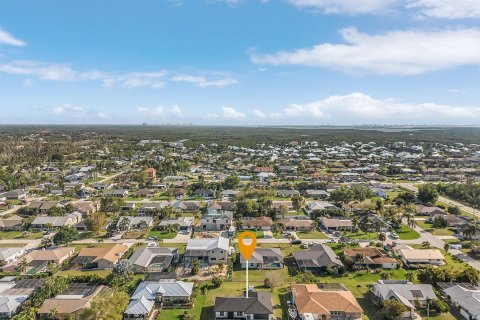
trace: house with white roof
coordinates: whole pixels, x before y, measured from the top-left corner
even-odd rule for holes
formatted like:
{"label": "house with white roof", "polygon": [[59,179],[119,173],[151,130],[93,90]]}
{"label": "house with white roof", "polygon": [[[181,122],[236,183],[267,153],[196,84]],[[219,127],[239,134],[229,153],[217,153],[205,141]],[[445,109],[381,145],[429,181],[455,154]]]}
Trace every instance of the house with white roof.
{"label": "house with white roof", "polygon": [[167,305],[172,306],[191,306],[191,299],[194,283],[174,280],[161,280],[157,282],[151,282],[149,281],[141,282],[133,294],[131,300],[124,313],[124,319],[128,320],[149,319],[151,313],[155,306]]}
{"label": "house with white roof", "polygon": [[371,290],[374,295],[377,302],[382,303],[385,301],[394,299],[400,302],[406,306],[409,310],[404,314],[404,318],[411,318],[413,311],[416,310],[415,305],[420,306],[425,306],[429,300],[437,299],[433,287],[429,284],[414,284],[405,280],[380,280],[379,282],[374,284]]}
{"label": "house with white roof", "polygon": [[0,248],[0,262],[7,264],[15,261],[20,257],[25,254],[25,250],[24,247],[3,247],[5,248]]}
{"label": "house with white roof", "polygon": [[198,259],[200,263],[207,264],[218,264],[222,263],[225,264],[227,263],[229,247],[229,238],[221,237],[209,239],[208,238],[202,239],[189,239],[186,247],[185,254],[185,264],[189,265],[193,259]]}
{"label": "house with white roof", "polygon": [[445,265],[445,258],[441,252],[437,249],[414,249],[407,246],[407,248],[397,250],[397,253],[402,262],[409,266],[414,265],[424,265],[428,264],[435,265]]}
{"label": "house with white roof", "polygon": [[480,288],[472,289],[468,289],[463,286],[459,285],[455,285],[444,290],[445,294],[449,297],[452,304],[458,308],[460,313],[465,319],[469,319],[476,320],[480,319]]}
{"label": "house with white roof", "polygon": [[22,304],[33,294],[37,287],[44,283],[42,279],[31,280],[27,279],[14,282],[14,279],[6,279],[7,281],[1,278],[0,283],[0,318],[11,318],[17,311]]}
{"label": "house with white roof", "polygon": [[179,256],[178,248],[152,247],[138,247],[129,259],[132,265],[132,269],[135,273],[152,272],[160,272],[164,271],[169,268],[169,267],[173,261],[177,261]]}
{"label": "house with white roof", "polygon": [[49,229],[47,228],[65,227],[72,226],[82,221],[82,213],[76,211],[76,212],[71,213],[64,216],[38,216],[32,221],[31,226],[32,228]]}

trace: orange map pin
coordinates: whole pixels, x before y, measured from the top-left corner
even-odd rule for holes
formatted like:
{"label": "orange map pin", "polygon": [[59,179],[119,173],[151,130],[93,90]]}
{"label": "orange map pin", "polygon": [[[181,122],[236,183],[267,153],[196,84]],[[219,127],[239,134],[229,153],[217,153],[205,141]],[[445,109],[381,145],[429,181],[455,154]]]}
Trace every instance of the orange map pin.
{"label": "orange map pin", "polygon": [[249,260],[253,253],[256,247],[257,241],[255,233],[251,231],[244,231],[239,235],[238,240],[240,251],[245,260]]}

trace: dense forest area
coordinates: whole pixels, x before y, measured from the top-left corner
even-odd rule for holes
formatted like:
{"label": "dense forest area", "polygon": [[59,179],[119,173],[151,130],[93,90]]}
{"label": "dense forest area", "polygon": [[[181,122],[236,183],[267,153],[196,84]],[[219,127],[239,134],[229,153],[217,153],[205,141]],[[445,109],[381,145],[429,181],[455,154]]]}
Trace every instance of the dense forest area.
{"label": "dense forest area", "polygon": [[442,183],[437,185],[437,189],[441,194],[456,200],[458,200],[475,207],[480,209],[480,183],[466,182],[468,183],[454,183],[448,184]]}
{"label": "dense forest area", "polygon": [[45,134],[56,135],[62,135],[65,141],[82,141],[93,135],[107,139],[122,139],[126,140],[157,139],[165,141],[175,141],[181,139],[186,139],[186,144],[210,143],[214,142],[220,145],[226,145],[249,146],[264,142],[277,143],[287,143],[291,141],[297,141],[314,140],[320,143],[337,143],[342,141],[351,142],[359,141],[366,142],[373,141],[379,143],[398,141],[436,143],[448,143],[459,142],[467,144],[478,143],[480,136],[480,128],[476,127],[339,127],[330,126],[306,127],[238,127],[216,126],[157,126],[153,125],[139,126],[130,125],[126,126],[89,126],[85,125],[79,126],[0,126],[0,142],[6,137],[17,137],[24,136],[26,132],[32,135],[42,133],[43,138]]}

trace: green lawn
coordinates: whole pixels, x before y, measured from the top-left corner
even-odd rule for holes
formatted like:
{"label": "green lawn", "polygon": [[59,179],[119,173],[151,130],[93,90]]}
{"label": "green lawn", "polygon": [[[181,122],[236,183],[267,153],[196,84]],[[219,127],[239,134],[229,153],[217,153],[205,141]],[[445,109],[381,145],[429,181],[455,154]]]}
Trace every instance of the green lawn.
{"label": "green lawn", "polygon": [[38,239],[42,237],[44,233],[40,232],[28,232],[28,236],[26,237],[23,236],[23,231],[0,231],[0,240],[18,239],[20,240],[22,239],[27,240]]}
{"label": "green lawn", "polygon": [[86,275],[95,274],[103,278],[105,278],[113,271],[111,270],[63,270],[65,271],[60,271],[55,275],[59,275],[69,277],[79,276]]}
{"label": "green lawn", "polygon": [[155,237],[159,240],[168,239],[174,239],[177,234],[177,232],[160,231],[156,231],[150,230],[152,231],[149,231],[146,237],[148,238],[151,237]]}
{"label": "green lawn", "polygon": [[351,239],[366,240],[377,240],[377,233],[372,232],[370,233],[366,233],[360,230],[356,231],[358,232],[341,232],[341,236]]}
{"label": "green lawn", "polygon": [[328,239],[328,238],[323,232],[316,230],[311,230],[313,231],[306,232],[302,231],[300,232],[296,232],[298,238],[303,239]]}
{"label": "green lawn", "polygon": [[401,240],[412,240],[420,238],[420,234],[416,231],[405,225],[402,225],[400,229],[395,229],[395,231],[398,235]]}
{"label": "green lawn", "polygon": [[453,236],[455,232],[450,229],[446,228],[434,228],[432,224],[427,222],[423,220],[419,220],[415,222],[419,227],[437,236]]}

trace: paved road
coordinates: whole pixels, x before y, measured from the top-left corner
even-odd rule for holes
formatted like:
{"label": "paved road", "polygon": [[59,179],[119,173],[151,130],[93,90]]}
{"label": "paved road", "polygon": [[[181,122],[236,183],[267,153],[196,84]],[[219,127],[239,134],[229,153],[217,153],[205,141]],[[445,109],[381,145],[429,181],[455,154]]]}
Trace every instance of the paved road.
{"label": "paved road", "polygon": [[[450,206],[457,206],[464,211],[469,213],[478,217],[480,217],[480,210],[475,209],[469,206],[467,206],[457,201],[452,200],[442,196],[440,196],[438,200],[439,201]],[[400,183],[401,186],[409,190],[416,192],[418,192],[418,188],[414,185],[410,183]]]}

